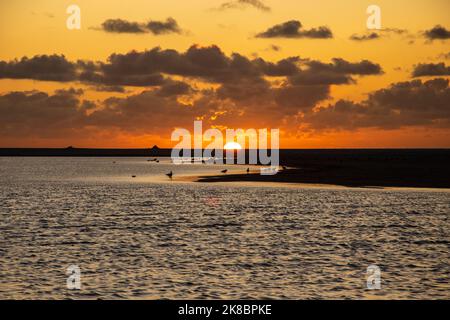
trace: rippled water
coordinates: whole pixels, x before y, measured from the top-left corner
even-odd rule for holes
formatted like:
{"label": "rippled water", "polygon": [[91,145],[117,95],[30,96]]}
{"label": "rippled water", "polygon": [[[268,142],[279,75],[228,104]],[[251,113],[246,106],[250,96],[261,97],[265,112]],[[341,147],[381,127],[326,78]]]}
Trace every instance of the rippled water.
{"label": "rippled water", "polygon": [[[450,193],[446,191],[385,190],[219,185],[170,181],[162,174],[172,169],[177,173],[218,172],[222,167],[189,165],[175,167],[167,162],[151,163],[142,158],[0,158],[0,298],[93,298],[119,298],[144,299],[167,298],[232,298],[359,298],[450,298],[450,238],[449,233]],[[374,263],[381,268],[382,288],[374,291],[366,289],[366,268]],[[77,264],[81,269],[81,291],[71,291],[66,288],[66,267]]]}

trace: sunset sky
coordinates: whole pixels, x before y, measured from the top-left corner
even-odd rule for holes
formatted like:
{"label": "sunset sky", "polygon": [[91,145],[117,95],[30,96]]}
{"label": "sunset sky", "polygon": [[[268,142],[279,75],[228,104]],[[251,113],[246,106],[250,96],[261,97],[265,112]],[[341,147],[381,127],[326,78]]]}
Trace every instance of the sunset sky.
{"label": "sunset sky", "polygon": [[[106,147],[138,148],[152,146],[171,147],[176,143],[169,140],[174,128],[193,129],[193,120],[202,119],[205,128],[280,128],[282,148],[450,147],[450,1],[446,0],[316,0],[266,0],[127,0],[94,1],[90,0],[17,0],[0,2],[0,147]],[[367,6],[375,4],[381,8],[382,30],[366,30]],[[66,8],[73,3],[81,8],[81,30],[68,30]]]}

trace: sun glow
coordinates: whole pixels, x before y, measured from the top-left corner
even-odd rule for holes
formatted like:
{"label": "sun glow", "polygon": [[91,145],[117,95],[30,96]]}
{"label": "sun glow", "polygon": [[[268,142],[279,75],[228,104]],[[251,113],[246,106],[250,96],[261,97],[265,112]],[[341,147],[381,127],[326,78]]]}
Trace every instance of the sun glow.
{"label": "sun glow", "polygon": [[224,147],[225,150],[241,150],[242,148],[240,144],[236,142],[232,141],[227,143],[226,143]]}

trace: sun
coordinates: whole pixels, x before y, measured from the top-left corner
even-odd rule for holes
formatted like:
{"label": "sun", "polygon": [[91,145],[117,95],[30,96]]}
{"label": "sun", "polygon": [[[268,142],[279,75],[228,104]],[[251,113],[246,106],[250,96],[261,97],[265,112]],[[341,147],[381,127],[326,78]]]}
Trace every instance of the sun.
{"label": "sun", "polygon": [[236,142],[232,141],[227,143],[226,143],[224,147],[225,150],[241,150],[242,148],[240,144]]}

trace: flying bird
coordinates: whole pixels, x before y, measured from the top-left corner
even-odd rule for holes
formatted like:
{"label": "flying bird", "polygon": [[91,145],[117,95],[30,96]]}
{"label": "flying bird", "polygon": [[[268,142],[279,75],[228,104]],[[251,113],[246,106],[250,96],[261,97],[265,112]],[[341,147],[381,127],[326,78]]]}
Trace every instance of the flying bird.
{"label": "flying bird", "polygon": [[228,170],[226,169],[221,171],[223,173],[227,173]]}
{"label": "flying bird", "polygon": [[173,173],[171,170],[170,172],[166,174],[168,177],[172,179]]}

